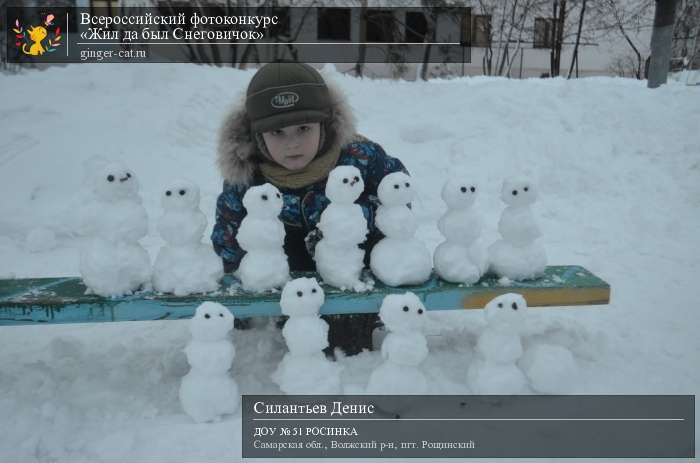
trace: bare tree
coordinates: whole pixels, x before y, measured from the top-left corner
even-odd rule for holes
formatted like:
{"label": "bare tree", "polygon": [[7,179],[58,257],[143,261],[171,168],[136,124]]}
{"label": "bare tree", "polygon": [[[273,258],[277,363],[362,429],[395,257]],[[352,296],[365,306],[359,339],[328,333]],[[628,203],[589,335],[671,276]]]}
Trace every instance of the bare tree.
{"label": "bare tree", "polygon": [[678,58],[681,62],[681,66],[690,69],[700,66],[700,0],[679,0],[676,15],[676,20],[674,25],[672,49],[673,49],[673,57]]}
{"label": "bare tree", "polygon": [[677,5],[677,0],[656,1],[654,20],[654,26],[650,44],[651,52],[647,83],[647,88],[656,88],[667,82],[667,77],[672,56],[672,49],[673,35]]}
{"label": "bare tree", "polygon": [[587,0],[582,0],[581,9],[580,9],[578,25],[575,43],[570,66],[568,74],[566,79],[570,79],[572,75],[574,68],[575,63],[576,65],[577,74],[576,77],[578,77],[578,51],[582,34]]}
{"label": "bare tree", "polygon": [[483,44],[485,49],[482,64],[484,75],[505,75],[509,76],[514,62],[527,40],[531,39],[534,29],[530,26],[535,15],[543,13],[545,5],[551,0],[478,0],[478,13],[497,18],[489,30],[479,31],[483,35],[488,36],[488,40]]}
{"label": "bare tree", "polygon": [[560,75],[561,56],[564,38],[564,32],[567,15],[567,0],[552,0],[552,7],[553,28],[552,37],[552,46],[550,54],[550,76],[554,77]]}
{"label": "bare tree", "polygon": [[615,36],[623,38],[632,51],[636,65],[634,75],[638,79],[643,79],[643,64],[645,60],[642,50],[641,41],[635,36],[644,28],[652,27],[654,0],[640,0],[635,2],[618,0],[596,0],[590,4],[593,18],[594,29],[599,37],[608,36]]}

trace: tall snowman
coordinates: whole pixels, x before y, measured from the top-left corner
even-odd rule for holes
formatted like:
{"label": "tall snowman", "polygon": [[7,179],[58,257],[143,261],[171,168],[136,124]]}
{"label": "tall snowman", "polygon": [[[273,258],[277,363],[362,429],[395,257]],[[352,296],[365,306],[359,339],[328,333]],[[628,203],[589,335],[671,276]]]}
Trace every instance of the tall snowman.
{"label": "tall snowman", "polygon": [[328,325],[319,315],[319,311],[325,300],[324,293],[315,278],[298,278],[287,283],[282,292],[280,303],[283,314],[289,316],[282,331],[288,350],[272,376],[273,381],[277,383],[285,394],[336,394],[341,392],[341,384],[340,380],[341,366],[326,359],[322,350],[328,346]]}
{"label": "tall snowman", "polygon": [[251,187],[245,194],[242,201],[247,214],[242,221],[237,234],[237,240],[241,247],[246,253],[241,262],[237,274],[245,290],[258,292],[281,287],[289,280],[289,264],[283,248],[285,236],[284,226],[278,217],[281,212],[283,205],[282,195],[276,187],[271,184],[267,183],[262,185]]}
{"label": "tall snowman", "polygon": [[479,394],[515,394],[527,392],[528,379],[516,363],[523,355],[523,348],[520,335],[528,309],[525,299],[520,294],[508,293],[497,297],[490,301],[485,307],[486,326],[478,338],[476,349],[476,357],[469,367],[467,373],[467,381],[473,391]]}
{"label": "tall snowman", "polygon": [[228,374],[235,355],[235,348],[227,336],[233,327],[234,317],[228,309],[219,303],[205,302],[198,307],[190,323],[191,340],[185,348],[185,353],[191,368],[188,374],[183,377],[179,391],[179,398],[184,411],[196,422],[217,421],[224,415],[236,412],[239,404],[239,392],[236,381]]}
{"label": "tall snowman", "polygon": [[117,296],[129,294],[141,288],[146,288],[150,282],[151,268],[149,255],[138,241],[148,233],[148,219],[139,194],[139,185],[133,173],[122,162],[111,162],[97,158],[93,158],[86,163],[86,181],[91,196],[83,209],[81,229],[88,237],[80,251],[80,273],[88,291],[103,296]]}
{"label": "tall snowman", "polygon": [[325,192],[327,197],[331,202],[322,213],[318,227],[322,233],[323,237],[316,246],[314,258],[316,262],[317,270],[325,283],[343,289],[363,290],[363,286],[360,277],[363,266],[364,252],[357,246],[365,241],[368,230],[366,221],[361,206],[355,203],[364,190],[364,184],[359,170],[352,166],[338,166],[330,172],[327,182]]}
{"label": "tall snowman", "polygon": [[158,223],[158,231],[166,243],[160,250],[154,263],[153,276],[154,289],[161,292],[170,292],[180,295],[213,291],[218,288],[218,283],[223,275],[223,264],[210,246],[202,243],[202,236],[207,224],[206,217],[199,207],[200,199],[199,188],[192,182],[185,180],[177,180],[165,189],[161,197],[161,202],[164,211]]}
{"label": "tall snowman", "polygon": [[547,264],[547,258],[545,250],[539,239],[542,234],[534,218],[531,207],[537,200],[537,191],[534,183],[518,178],[505,180],[501,192],[501,199],[506,205],[498,224],[498,230],[503,238],[493,243],[489,248],[489,257],[491,268],[497,275],[514,280],[532,279],[543,275]]}
{"label": "tall snowman", "polygon": [[485,251],[478,241],[483,227],[481,219],[473,207],[478,191],[478,185],[465,179],[453,177],[445,183],[441,195],[447,206],[447,212],[439,219],[438,228],[446,239],[436,248],[433,258],[436,273],[444,280],[455,283],[472,284],[477,282],[486,270],[487,264]]}
{"label": "tall snowman", "polygon": [[417,222],[409,206],[414,197],[414,192],[411,186],[411,179],[407,174],[400,172],[395,172],[384,177],[378,187],[378,197],[381,203],[377,210],[376,217],[376,225],[385,236],[373,247],[370,258],[370,267],[375,276],[384,283],[391,286],[418,284],[425,282],[430,276],[432,269],[432,257],[424,243],[415,238],[417,227]]}

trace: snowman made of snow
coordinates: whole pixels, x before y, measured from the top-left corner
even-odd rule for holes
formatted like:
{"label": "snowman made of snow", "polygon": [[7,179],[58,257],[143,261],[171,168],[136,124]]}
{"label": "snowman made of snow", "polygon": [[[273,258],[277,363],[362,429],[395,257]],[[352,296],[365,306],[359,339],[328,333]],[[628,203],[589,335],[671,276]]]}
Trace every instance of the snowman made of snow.
{"label": "snowman made of snow", "polygon": [[212,302],[205,302],[199,306],[190,322],[191,340],[184,350],[191,369],[182,379],[179,391],[179,399],[184,411],[196,422],[219,421],[223,415],[235,413],[240,401],[238,385],[229,373],[235,354],[235,347],[227,336],[233,327],[234,317],[225,306]]}
{"label": "snowman made of snow", "polygon": [[289,316],[282,331],[288,350],[272,376],[273,380],[285,394],[336,394],[341,392],[341,384],[340,375],[343,368],[337,363],[327,360],[323,351],[328,345],[328,324],[320,318],[319,311],[325,300],[325,294],[315,278],[299,278],[289,281],[283,288],[280,303],[282,314]]}

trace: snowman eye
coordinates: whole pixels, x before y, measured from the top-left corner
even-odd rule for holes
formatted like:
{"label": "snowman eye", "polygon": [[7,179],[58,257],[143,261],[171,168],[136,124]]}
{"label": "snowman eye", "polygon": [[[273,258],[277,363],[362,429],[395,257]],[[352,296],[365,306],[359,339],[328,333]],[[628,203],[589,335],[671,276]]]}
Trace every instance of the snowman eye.
{"label": "snowman eye", "polygon": [[513,302],[511,306],[513,310],[518,310],[518,306],[517,303]]}
{"label": "snowman eye", "polygon": [[423,309],[418,309],[418,314],[423,314]]}
{"label": "snowman eye", "polygon": [[476,189],[473,185],[471,188],[470,186],[470,190],[473,194],[476,190]]}
{"label": "snowman eye", "polygon": [[466,193],[467,189],[467,188],[463,186],[463,187],[460,188],[460,190],[462,193]]}
{"label": "snowman eye", "polygon": [[183,196],[186,194],[186,190],[182,189],[184,190],[180,190],[179,193],[182,197]]}
{"label": "snowman eye", "polygon": [[268,196],[265,194],[264,194],[261,196],[262,200],[266,201],[268,200]]}
{"label": "snowman eye", "polygon": [[496,304],[498,305],[498,308],[503,308],[503,304],[501,303]]}
{"label": "snowman eye", "polygon": [[317,293],[317,292],[316,288],[312,288],[312,293]]}
{"label": "snowman eye", "polygon": [[346,184],[350,181],[349,180],[348,178],[344,178],[343,181],[344,184]]}
{"label": "snowman eye", "polygon": [[394,187],[395,189],[399,189],[401,187],[397,184],[395,184]]}
{"label": "snowman eye", "polygon": [[404,312],[408,312],[409,311],[409,307],[408,306],[404,306],[403,309]]}
{"label": "snowman eye", "polygon": [[281,197],[280,193],[276,193],[276,197],[279,198]]}
{"label": "snowman eye", "polygon": [[408,182],[406,182],[405,185],[406,188],[409,188],[410,187],[410,183]]}
{"label": "snowman eye", "polygon": [[171,196],[172,194],[173,193],[169,190],[167,190],[165,194],[167,195],[165,196]]}
{"label": "snowman eye", "polygon": [[355,182],[359,182],[360,178],[358,176],[354,176],[353,179]]}
{"label": "snowman eye", "polygon": [[110,182],[113,182],[115,179],[114,175],[111,175],[111,174],[107,176],[107,180]]}
{"label": "snowman eye", "polygon": [[518,192],[517,190],[513,190],[512,193],[513,196],[517,196]]}
{"label": "snowman eye", "polygon": [[207,319],[211,318],[210,313],[209,315],[208,313],[203,316]]}
{"label": "snowman eye", "polygon": [[530,188],[526,186],[525,188],[524,186],[524,190],[526,193],[529,189]]}
{"label": "snowman eye", "polygon": [[131,178],[131,175],[128,171],[126,174],[127,178]]}
{"label": "snowman eye", "polygon": [[298,297],[302,297],[303,296],[303,292],[301,291],[297,291],[297,293],[296,293]]}

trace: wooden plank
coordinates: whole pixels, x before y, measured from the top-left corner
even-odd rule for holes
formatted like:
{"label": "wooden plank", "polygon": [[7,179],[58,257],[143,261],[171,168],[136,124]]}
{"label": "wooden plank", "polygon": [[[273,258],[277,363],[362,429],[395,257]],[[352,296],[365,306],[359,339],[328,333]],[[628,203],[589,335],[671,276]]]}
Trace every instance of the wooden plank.
{"label": "wooden plank", "polygon": [[[85,294],[85,287],[79,277],[34,279],[0,280],[0,325],[16,325],[40,323],[82,323],[190,318],[199,304],[205,300],[218,302],[228,307],[235,316],[240,317],[281,315],[278,291],[261,294],[244,292],[234,279],[226,276],[219,291],[204,295],[179,296],[150,293],[141,293],[125,297],[109,298]],[[503,285],[490,274],[473,286],[456,285],[433,278],[420,286],[390,287],[378,283],[372,291],[363,293],[345,292],[325,286],[326,302],[321,309],[322,314],[344,314],[377,312],[384,297],[388,294],[412,291],[422,299],[428,310],[450,310],[468,308],[482,308],[487,301],[500,294],[517,291],[534,307],[608,304],[610,296],[610,287],[606,282],[579,266],[550,266],[542,278]],[[294,277],[311,275],[297,273]]]}

